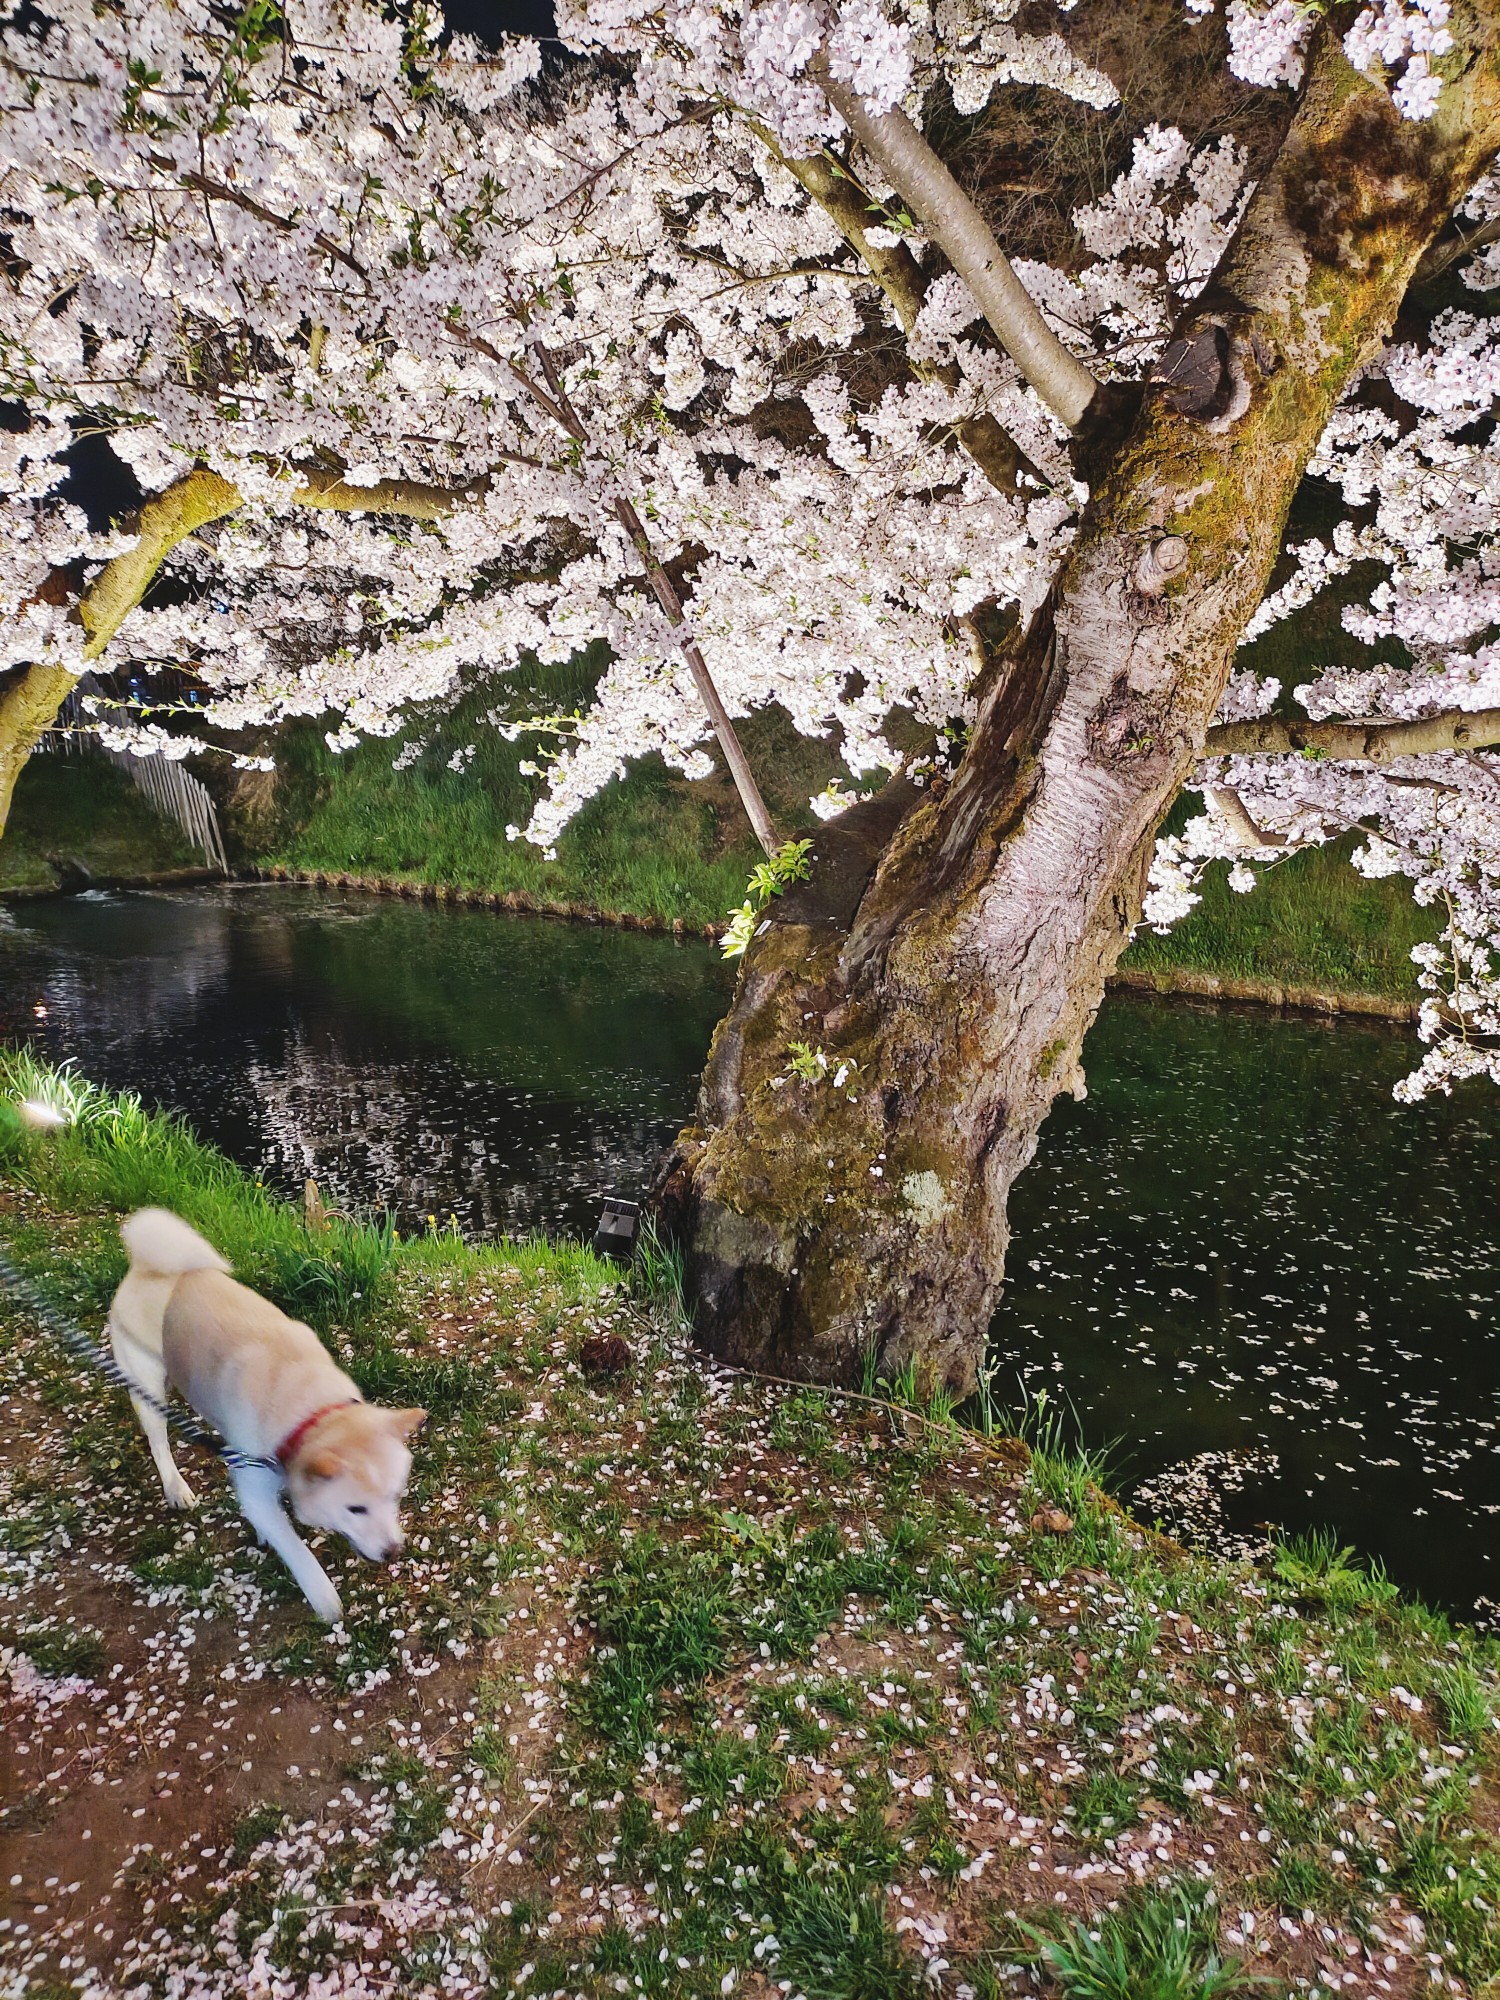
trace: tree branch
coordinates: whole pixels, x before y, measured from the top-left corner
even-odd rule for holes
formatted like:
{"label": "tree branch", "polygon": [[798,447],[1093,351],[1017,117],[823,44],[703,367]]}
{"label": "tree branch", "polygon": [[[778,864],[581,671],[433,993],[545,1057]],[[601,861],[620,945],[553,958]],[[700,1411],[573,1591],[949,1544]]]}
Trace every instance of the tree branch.
{"label": "tree branch", "polygon": [[[151,153],[148,163],[161,172],[178,177],[185,188],[203,196],[205,200],[218,200],[233,205],[284,233],[296,228],[295,222],[258,202],[242,190],[208,175],[180,168],[169,157]],[[369,282],[366,270],[352,253],[324,232],[314,232],[312,240],[323,253],[353,272],[367,288]]]}
{"label": "tree branch", "polygon": [[[622,495],[613,502],[613,512],[642,559],[649,583],[667,619],[679,636],[678,643],[709,717],[754,834],[768,856],[775,856],[781,844],[773,821],[705,659],[688,626],[681,599],[654,550],[645,527],[631,501]],[[538,343],[534,350],[548,384],[552,406],[559,411],[567,431],[580,443],[588,443],[587,429],[572,403],[549,351]]]}
{"label": "tree branch", "polygon": [[54,721],[61,705],[76,683],[72,671],[55,663],[39,662],[20,669],[17,674],[0,677],[0,834],[4,830],[18,776],[38,741]]}
{"label": "tree branch", "polygon": [[1207,732],[1203,757],[1308,754],[1341,761],[1383,765],[1404,757],[1460,750],[1471,750],[1500,745],[1500,707],[1476,711],[1447,711],[1431,717],[1410,721],[1369,718],[1352,721],[1299,722],[1270,718],[1216,725]]}
{"label": "tree branch", "polygon": [[1226,787],[1210,787],[1210,796],[1221,816],[1231,828],[1240,844],[1247,848],[1262,848],[1283,847],[1289,844],[1287,836],[1264,829],[1254,820],[1237,791]]}
{"label": "tree branch", "polygon": [[1077,431],[1100,385],[1090,371],[1057,339],[1000,248],[990,228],[922,134],[899,109],[873,114],[855,91],[833,78],[822,56],[810,66],[809,73],[908,206],[923,223],[973,293],[995,335],[1049,407],[1072,431]]}
{"label": "tree branch", "polygon": [[293,504],[323,511],[388,513],[424,522],[440,520],[469,505],[478,505],[489,486],[488,476],[462,486],[450,487],[403,479],[384,479],[369,485],[348,483],[333,471],[303,466],[297,468],[303,483],[290,494]]}
{"label": "tree branch", "polygon": [[[233,511],[241,503],[238,491],[214,472],[196,468],[141,505],[135,519],[136,544],[108,563],[79,598],[75,613],[85,632],[84,658],[92,660],[102,653],[126,616],[141,600],[169,551],[198,528]],[[76,683],[76,675],[66,664],[39,660],[22,669],[0,692],[0,832],[5,826],[16,780],[26,761]],[[67,570],[52,571],[39,594],[49,602],[65,604],[73,588]]]}
{"label": "tree branch", "polygon": [[[170,551],[195,531],[237,511],[243,502],[238,487],[211,470],[197,467],[142,504],[135,518],[136,543],[106,564],[79,599],[77,611],[86,633],[85,658],[96,659],[115,635],[127,614],[139,605]],[[437,520],[483,498],[487,480],[452,488],[399,479],[383,480],[370,485],[345,483],[335,471],[303,467],[297,469],[301,483],[288,495],[294,504],[322,511],[391,513],[423,521]]]}
{"label": "tree branch", "polygon": [[237,488],[214,472],[197,467],[142,504],[134,523],[137,538],[134,546],[108,562],[78,600],[78,617],[86,632],[85,659],[94,659],[104,650],[129,612],[138,606],[170,550],[196,530],[235,511],[242,502]]}
{"label": "tree branch", "polygon": [[[782,153],[769,129],[753,119],[751,125],[771,153],[825,211],[891,303],[904,332],[910,337],[925,299],[926,283],[917,260],[904,241],[889,249],[869,243],[868,235],[869,211],[856,184],[822,153],[795,160]],[[1016,492],[1022,472],[1041,481],[1041,476],[993,415],[986,413],[954,425],[957,440],[997,490],[1009,496]],[[936,380],[949,389],[958,389],[963,378],[955,364],[926,365],[912,361],[913,371],[922,379]]]}
{"label": "tree branch", "polygon": [[1453,234],[1446,234],[1432,244],[1418,265],[1412,281],[1413,288],[1433,283],[1462,258],[1477,253],[1500,239],[1500,221],[1492,220],[1473,227],[1466,235],[1456,217],[1452,224]]}
{"label": "tree branch", "polygon": [[[102,654],[130,612],[140,604],[170,552],[195,531],[235,512],[243,502],[237,487],[217,473],[202,467],[189,471],[143,503],[134,518],[135,544],[107,563],[79,597],[74,611],[85,632],[84,658],[92,661]],[[392,513],[423,521],[436,520],[482,498],[487,481],[452,489],[394,478],[371,485],[350,485],[330,470],[297,468],[302,483],[290,493],[293,504],[328,511]],[[25,668],[0,692],[0,833],[4,830],[15,782],[21,769],[75,684],[73,670],[56,662],[38,661]],[[42,592],[51,602],[66,603],[74,586],[67,570],[53,571]]]}
{"label": "tree branch", "polygon": [[614,512],[642,557],[652,589],[670,624],[679,634],[678,643],[715,732],[754,833],[768,857],[776,855],[782,843],[700,647],[686,628],[686,618],[680,597],[653,550],[633,503],[622,497],[615,502]]}
{"label": "tree branch", "polygon": [[823,208],[877,284],[886,293],[905,332],[911,334],[925,299],[926,283],[917,259],[904,241],[887,248],[870,243],[871,211],[857,184],[823,152],[796,159],[784,154],[770,129],[752,117],[750,125],[770,153]]}

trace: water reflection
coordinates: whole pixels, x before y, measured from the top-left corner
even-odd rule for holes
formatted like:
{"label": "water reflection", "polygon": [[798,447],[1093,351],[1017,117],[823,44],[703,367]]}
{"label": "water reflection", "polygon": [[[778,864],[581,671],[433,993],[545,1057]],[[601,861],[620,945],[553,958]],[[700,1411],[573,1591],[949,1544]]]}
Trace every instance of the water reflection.
{"label": "water reflection", "polygon": [[706,944],[417,906],[366,896],[279,886],[171,894],[98,895],[17,906],[0,926],[0,1040],[30,1039],[51,1058],[74,1057],[87,1075],[186,1114],[198,1132],[291,1192],[311,1173],[337,1203],[391,1208],[408,1227],[432,1214],[479,1233],[592,1230],[600,1189],[636,1190],[691,1105],[706,1045],[732,981]]}

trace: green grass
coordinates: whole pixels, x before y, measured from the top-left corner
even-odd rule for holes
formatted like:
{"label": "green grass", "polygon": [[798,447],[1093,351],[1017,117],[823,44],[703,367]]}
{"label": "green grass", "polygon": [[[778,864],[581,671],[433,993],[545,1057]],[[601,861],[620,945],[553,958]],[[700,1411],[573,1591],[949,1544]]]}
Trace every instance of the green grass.
{"label": "green grass", "polygon": [[1278,1577],[1306,1598],[1354,1612],[1391,1605],[1400,1594],[1379,1565],[1362,1564],[1349,1547],[1340,1547],[1328,1532],[1314,1531],[1287,1539],[1276,1549],[1275,1564]]}
{"label": "green grass", "polygon": [[1092,1924],[1075,1919],[1064,1924],[1054,1939],[1028,1926],[1039,1959],[1056,1981],[1063,2000],[1228,2000],[1255,1992],[1262,1983],[1247,1975],[1240,1961],[1221,1959],[1216,1947],[1217,1919],[1200,1884],[1169,1882],[1141,1889]]}
{"label": "green grass", "polygon": [[11,816],[0,841],[0,892],[55,889],[60,878],[55,862],[76,859],[98,878],[137,877],[201,864],[201,857],[169,822],[152,813],[126,776],[102,759],[41,755],[30,758],[17,784]]}
{"label": "green grass", "polygon": [[105,1665],[107,1656],[102,1636],[96,1629],[79,1627],[66,1621],[51,1621],[12,1630],[0,1630],[0,1640],[26,1655],[38,1671],[49,1676],[94,1675]]}
{"label": "green grass", "polygon": [[1200,885],[1202,903],[1163,937],[1142,930],[1125,955],[1122,964],[1165,973],[1179,968],[1333,992],[1365,992],[1410,999],[1417,993],[1411,948],[1438,935],[1441,912],[1416,906],[1404,877],[1364,880],[1348,863],[1347,854],[1357,841],[1352,837],[1289,857],[1263,872],[1257,888],[1245,895],[1229,889],[1225,867],[1215,866]]}
{"label": "green grass", "polygon": [[[691,785],[651,759],[608,787],[563,834],[553,863],[527,844],[506,839],[507,823],[525,823],[540,783],[520,776],[518,762],[536,756],[537,740],[508,743],[482,719],[503,696],[509,711],[569,710],[587,698],[596,668],[585,658],[564,668],[535,669],[529,683],[474,690],[448,715],[420,719],[401,738],[367,744],[336,760],[311,729],[282,738],[281,830],[261,832],[261,859],[269,865],[474,889],[696,927],[723,923],[760,856],[732,790],[722,778]],[[1199,908],[1163,938],[1141,933],[1124,964],[1164,973],[1180,968],[1323,990],[1414,996],[1411,946],[1436,934],[1436,915],[1416,908],[1401,877],[1368,883],[1347,866],[1348,839],[1275,865],[1248,897],[1229,891],[1222,866],[1209,871]],[[746,720],[741,733],[783,833],[816,829],[807,802],[839,767],[825,745],[799,738],[782,715],[773,711]],[[1344,642],[1327,610],[1317,620],[1278,627],[1254,649],[1258,665],[1291,681],[1300,670],[1288,647],[1321,654]],[[408,770],[392,770],[393,758],[413,739],[426,746]],[[454,773],[448,760],[472,743],[476,753],[466,769]],[[1168,824],[1179,824],[1197,801],[1183,801]]]}
{"label": "green grass", "polygon": [[[543,783],[519,773],[519,762],[537,759],[542,740],[534,736],[508,743],[485,718],[502,703],[507,714],[566,713],[587,700],[598,674],[597,661],[587,654],[565,667],[548,667],[472,690],[447,714],[420,717],[397,739],[367,742],[341,758],[332,757],[313,730],[285,736],[277,749],[283,768],[282,829],[262,836],[265,864],[527,896],[583,908],[699,927],[722,923],[730,907],[743,901],[749,871],[762,856],[727,779],[687,783],[650,758],[591,802],[562,835],[554,863],[527,842],[507,839],[507,824],[525,825]],[[780,829],[789,836],[813,823],[807,802],[840,767],[824,745],[799,737],[783,715],[770,713],[745,721],[742,736]],[[393,770],[393,760],[415,742],[426,746],[407,769]],[[473,744],[474,756],[460,772],[450,768],[450,759]]]}
{"label": "green grass", "polygon": [[[195,1137],[182,1119],[147,1112],[136,1097],[100,1091],[67,1068],[53,1069],[23,1051],[0,1053],[0,1166],[12,1181],[76,1212],[123,1214],[140,1206],[172,1206],[222,1250],[242,1275],[296,1313],[322,1323],[358,1317],[378,1299],[395,1245],[390,1227],[330,1218],[326,1231],[311,1232],[295,1211]],[[97,1277],[93,1303],[105,1303],[124,1255],[115,1245]],[[55,1128],[33,1131],[23,1118],[26,1106],[41,1106],[64,1122]]]}
{"label": "green grass", "polygon": [[[462,1264],[474,1256],[451,1229],[402,1242],[387,1218],[366,1220],[334,1214],[319,1229],[218,1152],[197,1140],[183,1119],[146,1110],[135,1095],[106,1092],[86,1082],[69,1065],[55,1070],[25,1051],[0,1051],[0,1175],[70,1213],[98,1219],[89,1229],[89,1253],[79,1261],[75,1301],[96,1310],[104,1307],[123,1273],[124,1254],[117,1237],[117,1218],[142,1205],[171,1207],[223,1252],[243,1280],[318,1327],[379,1321],[399,1269],[434,1272]],[[412,1356],[374,1334],[365,1359],[375,1396],[444,1409],[460,1404],[473,1384],[463,1358]],[[555,1253],[539,1244],[510,1246],[505,1255],[520,1269],[546,1266],[591,1280],[605,1271],[586,1249],[566,1247]],[[26,1107],[42,1107],[62,1123],[35,1130],[24,1116]]]}
{"label": "green grass", "polygon": [[925,1985],[894,1933],[885,1896],[852,1869],[842,1868],[825,1875],[810,1876],[789,1888],[777,1925],[779,1948],[775,1968],[809,2000],[917,2000]]}

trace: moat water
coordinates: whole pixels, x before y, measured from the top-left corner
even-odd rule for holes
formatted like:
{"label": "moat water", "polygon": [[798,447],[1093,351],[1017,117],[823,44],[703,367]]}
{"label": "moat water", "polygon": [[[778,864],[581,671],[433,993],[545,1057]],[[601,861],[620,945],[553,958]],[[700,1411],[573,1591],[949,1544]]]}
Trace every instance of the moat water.
{"label": "moat water", "polygon": [[[1203,1453],[1242,1482],[1224,1508],[1229,1531],[1326,1526],[1428,1598],[1486,1617],[1500,1594],[1500,1343],[1494,1334],[1500,1257],[1500,1094],[1479,1084],[1411,1110],[1389,1096],[1413,1058],[1410,1033],[1118,997],[1108,1002],[1085,1051],[1089,1098],[1059,1105],[1014,1199],[1009,1285],[991,1332],[997,1392],[1011,1404],[1044,1388],[1091,1445],[1115,1444],[1116,1481],[1127,1497],[1146,1481],[1153,1510]],[[692,1107],[698,1071],[733,978],[708,944],[303,888],[243,888],[175,893],[98,894],[0,909],[0,1035],[184,1115],[199,1134],[292,1194],[312,1174],[332,1203],[392,1211],[406,1227],[452,1216],[471,1234],[589,1233],[603,1192],[638,1193],[660,1149]]]}

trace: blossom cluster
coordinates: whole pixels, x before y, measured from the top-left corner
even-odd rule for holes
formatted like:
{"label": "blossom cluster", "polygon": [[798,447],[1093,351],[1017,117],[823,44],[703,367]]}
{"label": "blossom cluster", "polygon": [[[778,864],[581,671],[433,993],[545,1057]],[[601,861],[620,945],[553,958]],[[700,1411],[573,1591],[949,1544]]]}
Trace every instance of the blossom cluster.
{"label": "blossom cluster", "polygon": [[1364,7],[1345,37],[1345,48],[1355,66],[1368,74],[1400,72],[1392,89],[1392,99],[1404,117],[1421,120],[1432,116],[1443,83],[1432,67],[1432,60],[1448,53],[1453,45],[1448,25],[1451,0],[1380,0],[1378,5]]}
{"label": "blossom cluster", "polygon": [[[961,114],[982,111],[996,88],[1009,83],[1046,87],[1098,108],[1119,102],[1111,78],[1077,56],[1060,33],[1038,34],[1015,26],[1023,0],[754,0],[666,0],[666,5],[600,4],[600,0],[563,0],[557,11],[559,33],[575,49],[635,57],[645,51],[653,85],[726,97],[755,111],[792,155],[806,154],[844,133],[843,120],[819,87],[812,70],[819,59],[877,113],[901,105],[919,119],[928,88],[941,81]],[[1075,0],[1058,0],[1065,13]]]}
{"label": "blossom cluster", "polygon": [[[897,372],[876,397],[852,398],[845,363],[885,321],[885,305],[830,223],[724,93],[731,58],[740,91],[826,42],[833,66],[875,97],[933,68],[937,28],[851,4],[814,36],[812,10],[668,11],[669,40],[603,6],[562,19],[576,46],[625,50],[632,75],[585,67],[543,89],[532,43],[488,53],[460,36],[443,47],[360,0],[297,0],[280,39],[254,49],[201,0],[172,11],[146,0],[101,15],[79,1],[9,25],[0,122],[19,276],[0,303],[0,390],[34,415],[31,429],[4,444],[14,587],[8,658],[74,657],[79,632],[36,592],[46,574],[112,552],[53,493],[75,425],[101,426],[148,493],[201,466],[233,482],[243,504],[176,551],[173,590],[131,616],[101,664],[187,663],[214,694],[209,719],[227,728],[331,711],[333,747],[396,729],[412,704],[449,697],[461,678],[606,643],[610,667],[526,831],[541,846],[630,759],[655,751],[689,775],[706,775],[704,716],[673,625],[654,595],[620,503],[649,523],[654,559],[687,575],[689,625],[734,715],[777,701],[808,734],[834,733],[854,773],[894,767],[885,721],[897,706],[934,722],[963,709],[974,647],[965,623],[977,606],[1039,601],[1078,501],[1052,425],[1001,353],[976,341],[957,387]],[[1058,477],[1016,494],[998,492],[953,441],[964,420],[993,407],[1021,430]],[[416,514],[346,508],[380,481],[446,491],[454,504]],[[1006,66],[986,23],[951,5],[943,15],[967,62]],[[305,504],[311,482],[340,481],[346,512]],[[811,446],[786,439],[793,404],[812,418]]]}
{"label": "blossom cluster", "polygon": [[[802,733],[831,739],[854,778],[897,769],[894,714],[936,727],[967,714],[982,619],[1028,615],[1049,590],[1083,500],[1060,426],[994,338],[969,291],[848,135],[818,80],[825,71],[879,111],[899,106],[920,125],[936,91],[967,115],[1015,83],[1106,106],[1114,86],[1017,0],[563,0],[557,25],[576,62],[545,73],[535,42],[435,38],[428,16],[353,0],[304,0],[232,23],[207,0],[0,8],[0,149],[11,250],[0,298],[0,395],[26,424],[0,433],[0,669],[44,657],[81,670],[84,635],[59,580],[95,579],[131,537],[96,532],[60,492],[77,430],[104,431],[147,495],[211,473],[233,484],[239,504],[174,549],[164,589],[124,620],[99,665],[189,667],[208,691],[207,724],[224,730],[320,715],[335,750],[398,730],[414,708],[529,660],[562,661],[597,643],[608,662],[591,703],[557,738],[525,836],[548,851],[578,807],[644,754],[705,777],[707,724],[682,643],[694,640],[733,717],[776,703]],[[1251,634],[1337,584],[1352,647],[1293,692],[1306,714],[1406,717],[1500,705],[1500,571],[1491,431],[1500,357],[1487,317],[1454,309],[1374,359],[1334,415],[1311,471],[1343,493],[1344,518],[1301,546]],[[1201,867],[1227,856],[1246,887],[1256,862],[1357,825],[1450,912],[1447,1001],[1432,1012],[1428,1080],[1443,1082],[1448,1020],[1484,1020],[1492,940],[1489,774],[1483,758],[1451,756],[1439,781],[1325,761],[1245,759],[1206,775],[1210,810],[1160,855],[1147,916],[1158,923],[1190,907]],[[1252,191],[1241,145],[1149,124],[1106,192],[1078,210],[1068,264],[1017,263],[1058,336],[1102,376],[1142,378],[1223,255]],[[1407,116],[1423,115],[1450,44],[1446,0],[1380,0],[1348,29],[1350,57],[1389,82]],[[793,170],[802,152],[832,144],[865,198],[870,243],[908,252],[923,295],[911,325]],[[1231,67],[1268,83],[1293,81],[1312,11],[1291,1],[1230,0]],[[1013,488],[995,484],[963,443],[978,416],[994,417],[1033,467]],[[1464,218],[1482,237],[1497,208],[1493,178],[1470,192]],[[1278,698],[1241,676],[1226,716]],[[1483,246],[1462,275],[1482,289],[1500,270]],[[166,746],[117,720],[118,741]]]}
{"label": "blossom cluster", "polygon": [[[1340,492],[1348,511],[1329,534],[1294,545],[1292,573],[1251,620],[1250,640],[1328,591],[1340,591],[1351,659],[1332,660],[1290,691],[1297,712],[1313,720],[1358,717],[1406,721],[1500,706],[1500,471],[1494,455],[1493,422],[1500,385],[1500,333],[1491,319],[1452,309],[1437,315],[1421,342],[1395,341],[1371,362],[1332,417],[1309,470]],[[1500,774],[1483,751],[1455,750],[1375,766],[1329,758],[1238,756],[1205,769],[1209,813],[1159,850],[1147,917],[1159,925],[1191,908],[1201,868],[1212,858],[1232,856],[1240,884],[1252,880],[1251,864],[1284,858],[1289,849],[1354,833],[1353,863],[1365,874],[1409,876],[1418,902],[1443,911],[1440,939],[1417,952],[1426,1056],[1398,1093],[1410,1098],[1477,1074],[1500,1075],[1500,845]],[[1273,680],[1248,695],[1243,673],[1232,684],[1232,719],[1269,710],[1282,692]],[[1477,188],[1471,202],[1482,223],[1491,195]]]}
{"label": "blossom cluster", "polygon": [[[1448,24],[1452,0],[1378,0],[1362,9],[1343,37],[1345,51],[1357,69],[1389,81],[1392,100],[1402,117],[1420,121],[1431,117],[1442,89],[1442,78],[1432,65],[1454,47]],[[1307,42],[1324,8],[1315,0],[1228,0],[1226,15],[1231,71],[1249,84],[1297,86],[1302,80]],[[1214,12],[1216,0],[1185,0],[1190,15],[1203,16]]]}
{"label": "blossom cluster", "polygon": [[1137,376],[1161,353],[1176,312],[1202,289],[1222,255],[1254,186],[1246,177],[1247,155],[1231,136],[1194,147],[1179,129],[1150,124],[1134,144],[1131,164],[1101,199],[1076,211],[1072,219],[1090,259],[1073,275],[1027,259],[1017,268],[1061,338],[1088,327],[1094,365],[1105,364],[1120,375]]}

